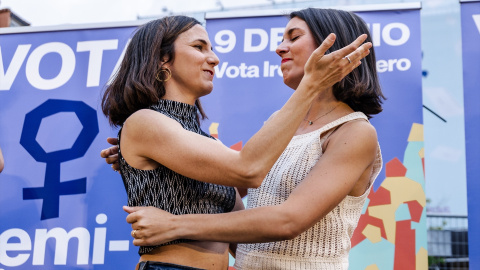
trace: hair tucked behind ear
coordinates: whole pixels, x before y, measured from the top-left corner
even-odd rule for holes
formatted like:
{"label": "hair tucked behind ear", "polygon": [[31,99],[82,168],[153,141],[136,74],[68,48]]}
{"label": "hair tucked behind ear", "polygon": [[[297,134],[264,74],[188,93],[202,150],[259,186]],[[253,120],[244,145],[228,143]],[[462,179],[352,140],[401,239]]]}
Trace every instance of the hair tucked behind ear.
{"label": "hair tucked behind ear", "polygon": [[[127,118],[136,111],[146,108],[157,103],[165,94],[164,82],[156,79],[157,75],[163,81],[165,72],[160,72],[162,60],[165,63],[173,62],[175,54],[174,47],[174,42],[180,34],[190,29],[195,25],[200,24],[196,19],[185,16],[171,16],[149,22],[138,28],[129,43],[119,69],[116,74],[112,82],[105,90],[102,100],[102,111],[109,119],[110,124],[116,126],[122,125]],[[199,109],[202,118],[206,118],[202,108],[200,103],[197,99],[196,104]]]}
{"label": "hair tucked behind ear", "polygon": [[[381,90],[376,70],[376,62],[374,49],[372,47],[368,56],[361,60],[362,64],[354,70],[338,83],[333,86],[333,93],[337,100],[342,101],[349,105],[353,110],[363,112],[369,117],[382,111],[382,103],[385,98]],[[341,10],[308,8],[299,11],[291,12],[290,19],[297,17],[305,21],[319,46],[330,33],[336,33],[336,41],[329,51],[334,51],[342,48],[348,45],[362,34],[368,34],[366,42],[371,42],[371,37],[367,25],[360,17],[353,13]]]}

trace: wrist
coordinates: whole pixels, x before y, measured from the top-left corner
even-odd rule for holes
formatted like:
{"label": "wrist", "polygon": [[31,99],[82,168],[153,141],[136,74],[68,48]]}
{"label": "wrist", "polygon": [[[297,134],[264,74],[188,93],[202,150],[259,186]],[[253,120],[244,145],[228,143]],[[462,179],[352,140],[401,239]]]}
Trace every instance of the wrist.
{"label": "wrist", "polygon": [[171,219],[169,222],[170,225],[171,223],[171,227],[169,233],[170,233],[170,237],[172,240],[177,239],[185,239],[185,236],[183,232],[183,221],[184,215],[172,215]]}
{"label": "wrist", "polygon": [[305,74],[300,83],[296,91],[301,90],[299,91],[303,91],[306,93],[306,97],[313,100],[315,98],[316,98],[321,91],[323,86],[321,82],[319,82],[319,80],[314,78],[313,76],[309,76]]}
{"label": "wrist", "polygon": [[199,230],[202,228],[196,220],[201,216],[197,214],[186,214],[184,215],[174,215],[171,222],[172,226],[171,232],[174,239],[185,239],[198,240]]}

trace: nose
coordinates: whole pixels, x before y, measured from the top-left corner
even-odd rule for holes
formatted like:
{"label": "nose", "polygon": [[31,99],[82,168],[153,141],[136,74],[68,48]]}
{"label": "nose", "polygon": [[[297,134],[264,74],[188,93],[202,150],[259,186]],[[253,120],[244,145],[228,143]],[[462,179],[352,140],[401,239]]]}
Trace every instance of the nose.
{"label": "nose", "polygon": [[211,50],[209,57],[208,55],[207,60],[208,64],[209,64],[213,66],[217,66],[218,65],[220,60],[219,59],[216,54],[212,51]]}
{"label": "nose", "polygon": [[282,41],[278,46],[276,50],[277,55],[282,56],[282,54],[287,53],[289,51],[289,47],[285,44],[285,41]]}

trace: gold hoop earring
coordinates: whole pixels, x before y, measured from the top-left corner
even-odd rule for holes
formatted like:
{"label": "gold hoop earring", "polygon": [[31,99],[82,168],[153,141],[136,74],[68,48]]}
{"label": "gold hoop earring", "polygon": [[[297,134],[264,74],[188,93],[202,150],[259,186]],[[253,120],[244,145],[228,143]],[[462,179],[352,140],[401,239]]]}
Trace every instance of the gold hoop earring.
{"label": "gold hoop earring", "polygon": [[[160,70],[156,75],[156,80],[160,82],[165,82],[167,81],[171,78],[172,74],[170,69],[168,68],[162,68],[164,69],[160,69]],[[166,78],[167,79],[161,80],[159,77],[160,73],[163,73],[161,72],[165,72],[167,73]]]}

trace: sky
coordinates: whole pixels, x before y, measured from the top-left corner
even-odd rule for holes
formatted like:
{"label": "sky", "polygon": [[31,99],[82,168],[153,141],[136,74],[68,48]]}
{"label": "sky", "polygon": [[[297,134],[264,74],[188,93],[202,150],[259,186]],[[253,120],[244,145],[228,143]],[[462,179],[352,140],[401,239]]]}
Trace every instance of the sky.
{"label": "sky", "polygon": [[244,6],[259,5],[269,5],[273,2],[278,3],[302,2],[307,0],[244,0],[240,1],[236,0],[190,0],[0,0],[0,8],[8,8],[21,18],[31,24],[31,26],[44,26],[68,24],[100,23],[105,22],[130,21],[162,14],[188,12],[220,11],[222,7],[227,8],[235,8]]}

